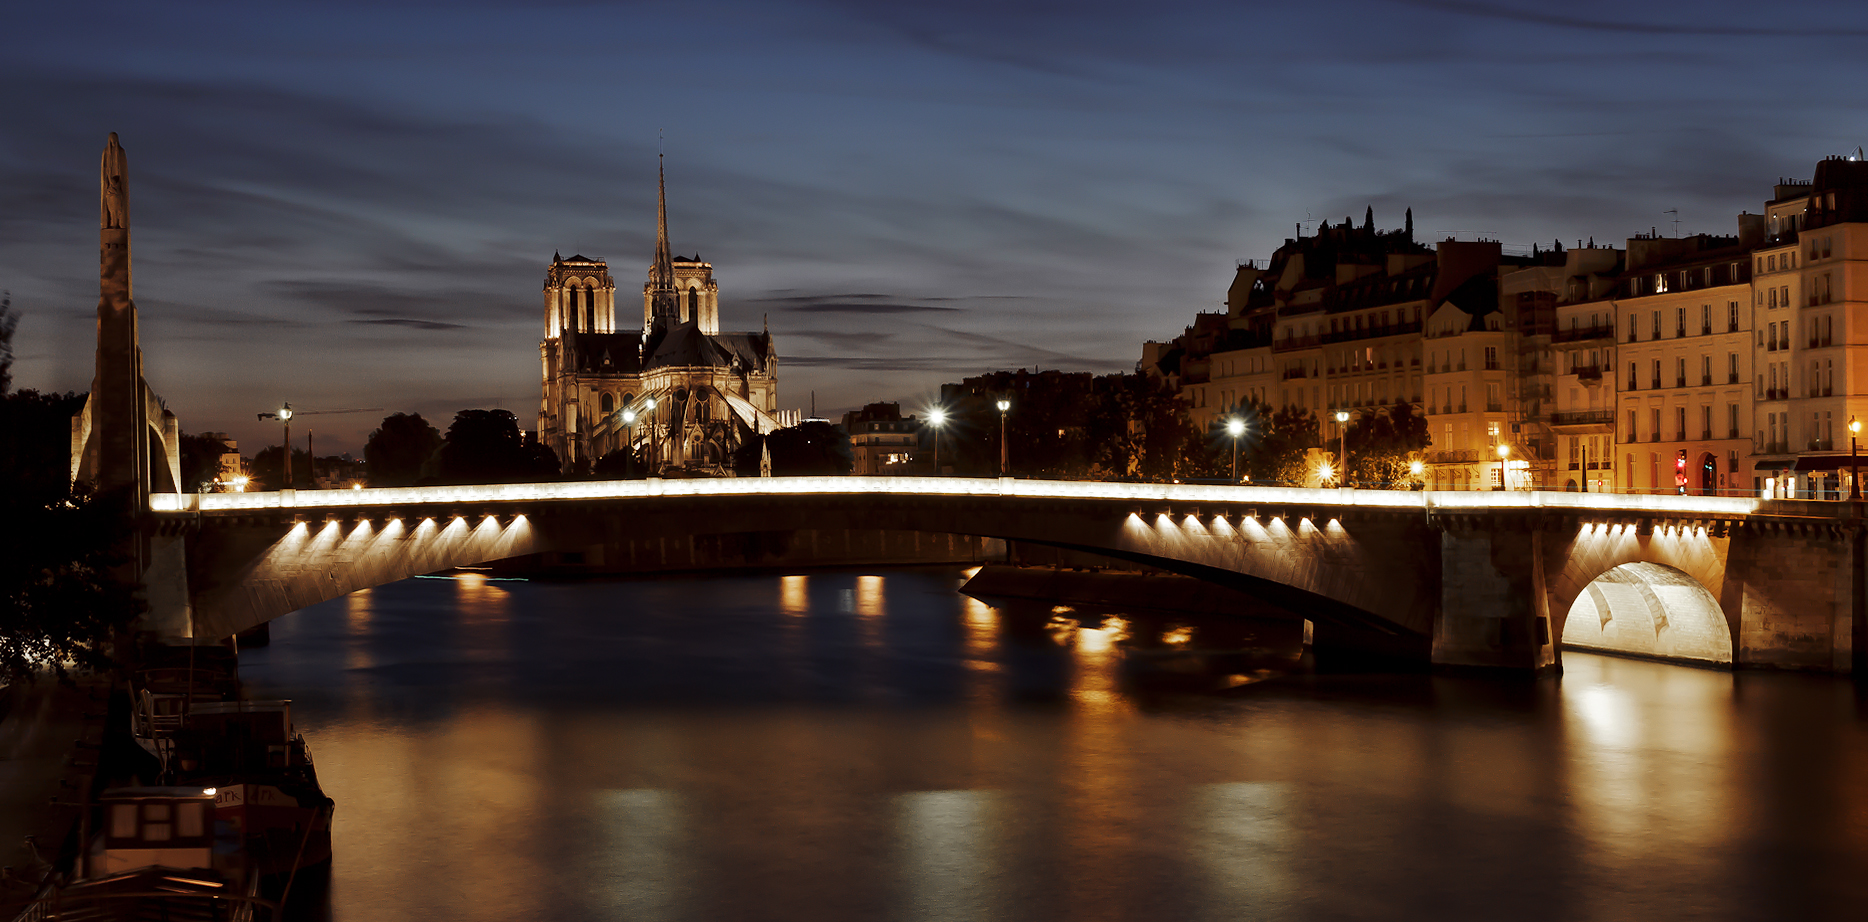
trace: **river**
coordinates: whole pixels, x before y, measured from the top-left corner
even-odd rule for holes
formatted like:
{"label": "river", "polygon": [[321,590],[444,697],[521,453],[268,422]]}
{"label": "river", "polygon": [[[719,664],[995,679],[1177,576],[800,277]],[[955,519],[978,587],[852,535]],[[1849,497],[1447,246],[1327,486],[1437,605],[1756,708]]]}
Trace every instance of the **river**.
{"label": "river", "polygon": [[417,579],[353,594],[274,621],[271,646],[243,652],[241,670],[254,697],[289,697],[337,812],[330,889],[313,913],[341,920],[631,920],[1842,919],[1868,915],[1868,706],[1847,680],[1790,674],[1730,673],[1571,653],[1561,680],[1509,682],[1416,675],[1320,675],[1247,664],[1245,685],[1173,678],[1193,659],[1158,652],[1246,645],[1237,626],[986,605],[958,594],[959,567],[586,582]]}

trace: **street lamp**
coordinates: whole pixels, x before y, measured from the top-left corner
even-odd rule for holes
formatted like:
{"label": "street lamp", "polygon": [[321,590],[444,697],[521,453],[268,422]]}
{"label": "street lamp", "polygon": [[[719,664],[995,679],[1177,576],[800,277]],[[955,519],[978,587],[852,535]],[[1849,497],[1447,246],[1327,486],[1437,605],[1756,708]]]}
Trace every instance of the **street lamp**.
{"label": "street lamp", "polygon": [[1500,468],[1500,485],[1498,489],[1502,491],[1507,489],[1507,463],[1511,450],[1508,444],[1501,443],[1497,446]]}
{"label": "street lamp", "polygon": [[647,397],[642,402],[642,415],[648,416],[648,423],[650,427],[650,450],[648,475],[653,476],[658,474],[659,454],[658,447],[658,432],[653,415],[657,403],[653,397]]}
{"label": "street lamp", "polygon": [[1237,464],[1238,458],[1238,439],[1245,432],[1246,426],[1245,421],[1236,417],[1227,419],[1226,429],[1232,440],[1232,468],[1231,481],[1236,484],[1238,480]]}
{"label": "street lamp", "polygon": [[277,419],[283,423],[283,451],[284,455],[283,462],[284,485],[281,489],[289,489],[294,487],[294,482],[292,468],[292,450],[289,425],[293,412],[288,402],[282,405],[281,409],[275,412],[257,414],[258,420]]}
{"label": "street lamp", "polygon": [[996,401],[996,406],[1001,415],[1001,477],[1007,476],[1009,465],[1009,451],[1006,440],[1007,424],[1007,415],[1012,402],[1006,398],[1001,398]]}
{"label": "street lamp", "polygon": [[927,415],[929,425],[934,429],[933,463],[933,475],[940,475],[939,452],[940,430],[946,419],[945,410],[937,407],[929,411]]}
{"label": "street lamp", "polygon": [[620,412],[620,417],[626,428],[626,476],[633,476],[633,471],[635,449],[633,439],[633,427],[637,417],[636,411],[630,407],[626,407]]}
{"label": "street lamp", "polygon": [[1863,424],[1852,415],[1847,426],[1850,432],[1851,456],[1851,483],[1850,500],[1859,501],[1863,498],[1859,486],[1858,471],[1857,436],[1861,430]]}
{"label": "street lamp", "polygon": [[1410,475],[1416,480],[1415,489],[1424,489],[1424,465],[1422,461],[1418,459],[1410,460],[1409,467]]}
{"label": "street lamp", "polygon": [[1339,463],[1342,469],[1342,475],[1337,482],[1340,487],[1346,485],[1347,474],[1349,470],[1346,447],[1347,424],[1351,415],[1345,410],[1338,410],[1335,414],[1335,418],[1339,425],[1341,444]]}

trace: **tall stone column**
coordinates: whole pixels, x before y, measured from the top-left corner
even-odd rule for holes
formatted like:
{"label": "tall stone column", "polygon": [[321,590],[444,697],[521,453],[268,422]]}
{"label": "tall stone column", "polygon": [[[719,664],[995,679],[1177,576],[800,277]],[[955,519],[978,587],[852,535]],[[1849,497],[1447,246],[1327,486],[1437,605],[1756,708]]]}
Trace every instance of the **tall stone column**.
{"label": "tall stone column", "polygon": [[147,507],[149,468],[149,443],[135,305],[133,300],[127,183],[127,157],[115,133],[111,134],[100,166],[100,280],[95,375],[87,408],[92,435],[86,447],[80,475],[104,492],[127,487],[137,516]]}

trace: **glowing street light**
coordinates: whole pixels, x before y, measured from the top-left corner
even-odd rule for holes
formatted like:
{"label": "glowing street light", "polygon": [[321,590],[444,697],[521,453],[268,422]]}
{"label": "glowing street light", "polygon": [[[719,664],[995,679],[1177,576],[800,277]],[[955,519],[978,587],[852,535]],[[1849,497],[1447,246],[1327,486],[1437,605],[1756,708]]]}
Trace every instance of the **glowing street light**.
{"label": "glowing street light", "polygon": [[1858,472],[1857,437],[1861,430],[1863,424],[1852,415],[1847,426],[1850,432],[1851,456],[1851,483],[1850,500],[1859,501],[1863,498],[1859,487]]}
{"label": "glowing street light", "polygon": [[1415,481],[1414,489],[1424,489],[1424,464],[1420,459],[1416,458],[1409,462],[1409,472],[1411,476]]}
{"label": "glowing street light", "polygon": [[1001,415],[1001,477],[1007,476],[1009,465],[1009,451],[1006,439],[1007,425],[1007,415],[1012,402],[1008,399],[1002,397],[996,401],[996,406]]}
{"label": "glowing street light", "polygon": [[1340,461],[1343,471],[1343,476],[1337,485],[1342,486],[1346,485],[1346,476],[1349,469],[1346,446],[1347,424],[1351,415],[1345,410],[1338,410],[1335,414],[1335,419],[1339,423],[1340,439]]}
{"label": "glowing street light", "polygon": [[1511,449],[1508,444],[1501,443],[1497,446],[1500,468],[1500,485],[1498,489],[1502,491],[1507,489],[1507,465]]}
{"label": "glowing street light", "polygon": [[292,447],[290,437],[290,422],[293,412],[288,401],[278,411],[257,414],[258,420],[279,419],[284,425],[283,452],[283,462],[284,484],[282,489],[292,489],[295,485],[292,469]]}
{"label": "glowing street light", "polygon": [[1226,424],[1226,429],[1232,440],[1232,466],[1231,479],[1232,483],[1238,483],[1238,473],[1237,469],[1238,455],[1238,439],[1246,430],[1245,421],[1237,417],[1231,417]]}
{"label": "glowing street light", "polygon": [[937,407],[928,411],[927,416],[928,424],[933,428],[934,434],[933,459],[933,472],[937,477],[940,473],[939,455],[940,437],[940,430],[946,420],[947,415],[944,409]]}

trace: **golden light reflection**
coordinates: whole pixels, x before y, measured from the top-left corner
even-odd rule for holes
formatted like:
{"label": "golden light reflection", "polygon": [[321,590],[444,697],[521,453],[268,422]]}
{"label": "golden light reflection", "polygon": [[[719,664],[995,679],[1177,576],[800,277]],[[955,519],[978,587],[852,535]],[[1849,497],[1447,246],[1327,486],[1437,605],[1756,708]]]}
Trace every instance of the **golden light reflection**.
{"label": "golden light reflection", "polygon": [[1562,692],[1569,756],[1568,798],[1578,814],[1576,828],[1586,831],[1595,852],[1622,861],[1641,861],[1663,851],[1675,860],[1694,861],[1696,850],[1715,851],[1726,845],[1734,822],[1731,775],[1743,766],[1734,753],[1730,710],[1719,706],[1733,694],[1730,675],[1599,656],[1567,654]]}
{"label": "golden light reflection", "polygon": [[785,615],[802,616],[809,612],[808,589],[808,577],[803,575],[782,576],[779,581],[780,593],[780,609]]}
{"label": "golden light reflection", "polygon": [[374,614],[374,598],[370,589],[351,592],[346,598],[346,625],[349,633],[345,645],[345,668],[350,671],[365,670],[373,667],[375,663],[369,651],[368,641]]}
{"label": "golden light reflection", "polygon": [[880,576],[865,575],[856,577],[856,614],[864,618],[878,618],[884,615],[884,596],[883,592],[884,578]]}
{"label": "golden light reflection", "polygon": [[1185,646],[1191,643],[1195,635],[1195,630],[1192,626],[1182,625],[1175,625],[1164,631],[1161,636],[1161,641],[1164,645],[1173,646]]}

